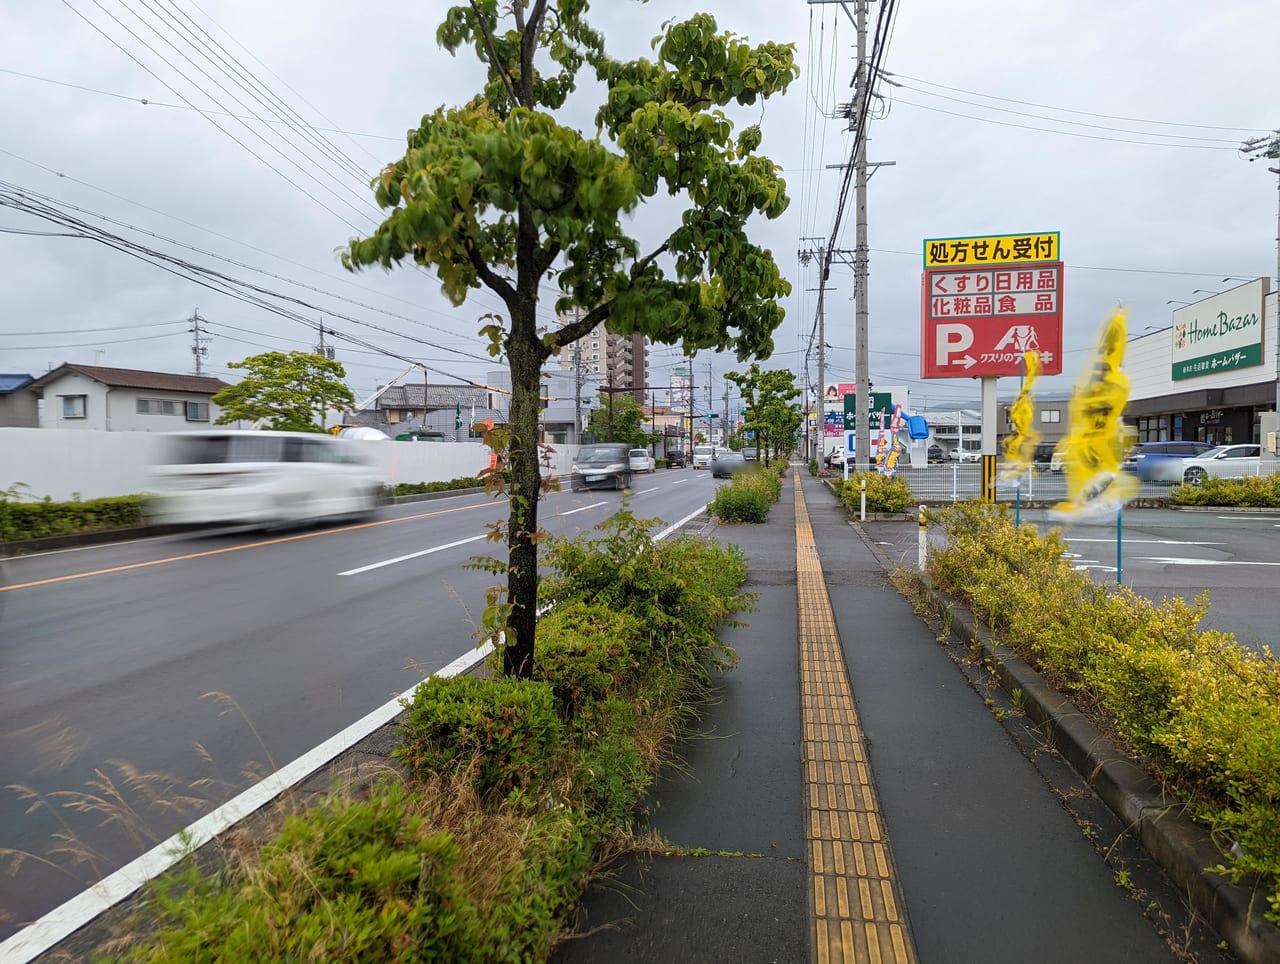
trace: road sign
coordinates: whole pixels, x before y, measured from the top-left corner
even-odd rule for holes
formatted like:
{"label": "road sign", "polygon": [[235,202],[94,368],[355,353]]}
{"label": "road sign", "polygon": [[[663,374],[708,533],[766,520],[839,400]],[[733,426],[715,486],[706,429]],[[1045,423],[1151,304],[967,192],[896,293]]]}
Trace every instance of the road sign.
{"label": "road sign", "polygon": [[978,268],[927,268],[922,277],[922,378],[1015,376],[1023,373],[1023,354],[1029,350],[1039,351],[1043,375],[1062,373],[1062,262],[1018,266]]}
{"label": "road sign", "polygon": [[924,265],[926,269],[941,267],[963,267],[1060,261],[1060,236],[1058,232],[1038,232],[1009,235],[930,239],[924,240]]}

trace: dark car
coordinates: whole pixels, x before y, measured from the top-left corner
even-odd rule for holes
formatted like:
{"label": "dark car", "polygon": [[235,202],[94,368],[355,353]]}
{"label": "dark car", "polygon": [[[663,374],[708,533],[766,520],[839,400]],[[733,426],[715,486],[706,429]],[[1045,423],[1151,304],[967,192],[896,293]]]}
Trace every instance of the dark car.
{"label": "dark car", "polygon": [[629,455],[631,446],[625,443],[603,443],[582,446],[573,460],[572,467],[571,488],[576,491],[592,488],[612,488],[620,490],[631,487],[631,475]]}
{"label": "dark car", "polygon": [[741,451],[730,451],[726,450],[719,453],[711,464],[712,478],[731,478],[733,474],[746,467],[746,460]]}
{"label": "dark car", "polygon": [[1122,469],[1135,473],[1141,481],[1177,483],[1183,482],[1187,460],[1196,458],[1214,447],[1204,442],[1179,440],[1173,441],[1139,443],[1122,464]]}
{"label": "dark car", "polygon": [[937,444],[933,444],[928,447],[927,454],[927,460],[929,464],[940,464],[946,460],[946,453],[942,446]]}
{"label": "dark car", "polygon": [[682,468],[687,466],[687,453],[683,450],[678,449],[668,451],[665,457],[666,463],[668,468]]}
{"label": "dark car", "polygon": [[741,451],[745,460],[752,461],[758,459],[758,449],[753,446],[743,447]]}

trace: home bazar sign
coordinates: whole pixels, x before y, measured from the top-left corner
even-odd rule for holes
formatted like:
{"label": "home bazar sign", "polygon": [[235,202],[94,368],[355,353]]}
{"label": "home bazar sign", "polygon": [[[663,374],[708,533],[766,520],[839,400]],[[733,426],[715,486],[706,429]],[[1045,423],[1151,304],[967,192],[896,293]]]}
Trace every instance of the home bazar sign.
{"label": "home bazar sign", "polygon": [[1173,311],[1171,379],[1182,380],[1263,364],[1263,304],[1269,288],[1269,279],[1260,278],[1199,302]]}
{"label": "home bazar sign", "polygon": [[1056,231],[1031,234],[925,240],[922,285],[922,378],[1022,375],[1025,351],[1038,351],[1044,375],[1062,372],[1063,263],[1059,260],[1060,236]]}

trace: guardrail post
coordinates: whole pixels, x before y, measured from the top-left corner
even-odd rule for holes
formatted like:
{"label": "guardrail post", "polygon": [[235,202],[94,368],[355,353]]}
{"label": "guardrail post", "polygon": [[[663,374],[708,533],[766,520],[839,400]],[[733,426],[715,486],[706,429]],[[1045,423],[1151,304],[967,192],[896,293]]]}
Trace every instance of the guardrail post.
{"label": "guardrail post", "polygon": [[864,478],[860,480],[860,522],[865,522],[866,516],[866,479]]}

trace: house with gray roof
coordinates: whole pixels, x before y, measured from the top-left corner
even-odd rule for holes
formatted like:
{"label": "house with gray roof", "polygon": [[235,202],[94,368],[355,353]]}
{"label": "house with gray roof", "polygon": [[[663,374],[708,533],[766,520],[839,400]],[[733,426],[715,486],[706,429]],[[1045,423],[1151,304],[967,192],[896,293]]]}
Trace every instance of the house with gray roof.
{"label": "house with gray roof", "polygon": [[65,363],[28,383],[26,389],[45,402],[39,427],[72,430],[158,432],[212,428],[220,410],[210,399],[229,384],[216,377],[178,374]]}

